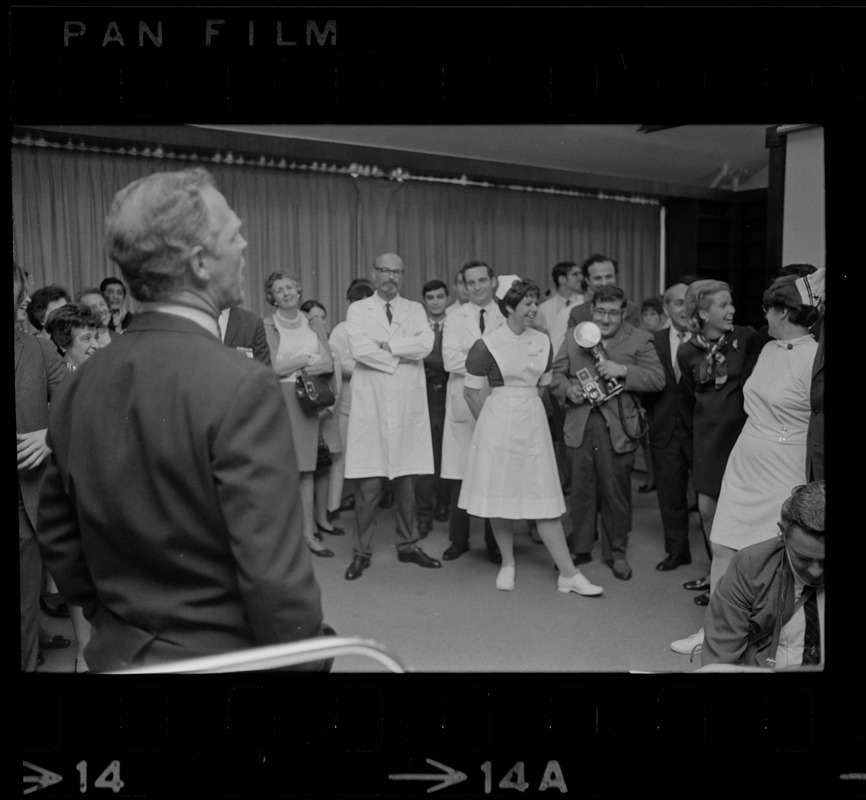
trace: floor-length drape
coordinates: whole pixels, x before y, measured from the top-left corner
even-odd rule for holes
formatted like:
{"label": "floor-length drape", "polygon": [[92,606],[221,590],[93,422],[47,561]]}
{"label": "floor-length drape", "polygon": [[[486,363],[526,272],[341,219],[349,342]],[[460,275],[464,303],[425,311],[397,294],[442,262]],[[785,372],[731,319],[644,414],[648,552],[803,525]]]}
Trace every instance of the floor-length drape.
{"label": "floor-length drape", "polygon": [[534,279],[544,290],[550,286],[550,270],[555,263],[568,259],[580,262],[592,253],[602,253],[619,260],[621,285],[636,303],[658,291],[660,227],[658,206],[522,191],[411,181],[401,182],[351,176],[86,152],[73,149],[12,146],[12,192],[14,255],[31,274],[33,288],[56,282],[73,292],[119,273],[104,253],[104,218],[115,192],[136,178],[155,172],[188,168],[200,163],[212,173],[217,185],[243,222],[242,232],[249,242],[245,306],[262,315],[269,312],[262,287],[268,274],[276,269],[291,271],[301,278],[304,299],[317,299],[329,309],[333,324],[345,315],[345,289],[353,277],[370,275],[374,258],[381,252],[394,251],[403,258],[407,271],[402,293],[418,300],[423,283],[437,276],[451,285],[454,273],[469,259],[484,259],[500,274],[514,273]]}

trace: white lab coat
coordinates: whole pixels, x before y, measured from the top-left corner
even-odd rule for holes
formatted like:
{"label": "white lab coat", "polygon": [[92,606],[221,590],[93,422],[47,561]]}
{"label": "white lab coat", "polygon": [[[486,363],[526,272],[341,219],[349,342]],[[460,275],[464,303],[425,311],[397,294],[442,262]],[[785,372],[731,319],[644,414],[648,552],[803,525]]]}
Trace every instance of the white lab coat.
{"label": "white lab coat", "polygon": [[[428,322],[426,311],[421,304],[398,296],[391,301],[392,321],[389,327],[383,301],[377,294],[351,304],[347,312],[346,327],[351,354],[355,361],[347,438],[345,477],[352,479],[385,476],[391,478],[416,474],[433,474],[434,466],[423,359],[432,351],[435,335]],[[388,341],[392,353],[381,349],[377,344]]]}
{"label": "white lab coat", "polygon": [[[475,420],[464,397],[464,381],[466,373],[466,358],[471,347],[482,335],[479,326],[479,306],[468,301],[446,317],[443,329],[443,362],[445,370],[449,372],[447,388],[445,421],[444,425],[440,476],[446,479],[463,480],[469,455],[470,445],[475,425]],[[494,300],[485,309],[485,333],[491,332],[504,324],[505,318]]]}

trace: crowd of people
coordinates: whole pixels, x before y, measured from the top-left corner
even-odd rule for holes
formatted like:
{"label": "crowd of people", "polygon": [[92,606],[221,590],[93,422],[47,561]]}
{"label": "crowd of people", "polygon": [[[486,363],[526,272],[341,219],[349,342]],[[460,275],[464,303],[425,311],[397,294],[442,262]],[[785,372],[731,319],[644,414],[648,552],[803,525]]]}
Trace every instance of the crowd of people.
{"label": "crowd of people", "polygon": [[[823,660],[823,269],[791,264],[764,292],[765,331],[735,324],[731,286],[695,275],[678,278],[661,296],[634,303],[620,285],[617,259],[599,254],[554,265],[548,297],[531,279],[499,274],[484,260],[467,261],[450,284],[438,277],[425,282],[418,302],[400,294],[407,267],[395,252],[378,255],[369,274],[348,285],[346,319],[330,329],[326,306],[305,296],[297,274],[275,270],[263,285],[273,313],[264,318],[242,308],[246,243],[238,218],[205,170],[142,177],[117,193],[106,221],[108,249],[121,274],[74,293],[53,284],[28,293],[26,271],[14,265],[22,671],[36,671],[44,648],[71,645],[40,630],[38,610],[71,616],[77,647],[76,671],[107,671],[329,634],[310,557],[334,558],[325,537],[347,535],[333,523],[342,511],[354,511],[353,554],[344,578],[357,581],[372,566],[379,508],[393,504],[398,561],[430,569],[442,568],[420,545],[436,521],[449,524],[447,562],[469,551],[472,517],[482,518],[487,557],[499,568],[492,586],[503,592],[515,588],[514,523],[525,521],[556,564],[558,591],[596,597],[604,592],[580,572],[600,541],[601,558],[617,580],[631,580],[632,476],[641,447],[648,472],[641,492],[656,492],[664,533],[659,572],[690,564],[689,511],[698,510],[711,570],[706,578],[683,584],[707,610],[704,628],[670,647],[713,663],[782,668]],[[129,489],[122,500],[106,490],[120,474]],[[780,592],[769,603],[757,573]],[[766,636],[753,640],[755,614]],[[127,289],[139,305],[129,312]]]}

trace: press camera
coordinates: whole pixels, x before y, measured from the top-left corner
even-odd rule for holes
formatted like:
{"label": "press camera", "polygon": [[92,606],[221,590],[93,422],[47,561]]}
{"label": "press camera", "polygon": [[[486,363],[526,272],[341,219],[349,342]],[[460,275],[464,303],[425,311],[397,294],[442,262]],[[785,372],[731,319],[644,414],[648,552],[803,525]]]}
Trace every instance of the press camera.
{"label": "press camera", "polygon": [[[600,406],[623,391],[624,385],[619,379],[613,378],[606,379],[587,368],[580,368],[575,374],[580,383],[584,397],[592,407]],[[575,341],[581,348],[590,352],[597,365],[603,363],[606,359],[606,354],[601,343],[601,331],[595,323],[587,321],[578,324],[574,329],[573,335]]]}

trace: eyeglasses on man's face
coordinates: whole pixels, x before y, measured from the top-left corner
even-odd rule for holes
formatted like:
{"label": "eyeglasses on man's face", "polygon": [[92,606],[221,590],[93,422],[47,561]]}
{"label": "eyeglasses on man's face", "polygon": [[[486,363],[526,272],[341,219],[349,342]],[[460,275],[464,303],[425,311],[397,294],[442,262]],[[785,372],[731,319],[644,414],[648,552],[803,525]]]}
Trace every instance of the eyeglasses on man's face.
{"label": "eyeglasses on man's face", "polygon": [[592,308],[592,316],[602,319],[616,319],[622,316],[622,309],[611,310],[599,308]]}
{"label": "eyeglasses on man's face", "polygon": [[397,269],[378,267],[374,267],[374,271],[384,276],[387,275],[394,277],[398,277],[402,276],[404,269]]}

